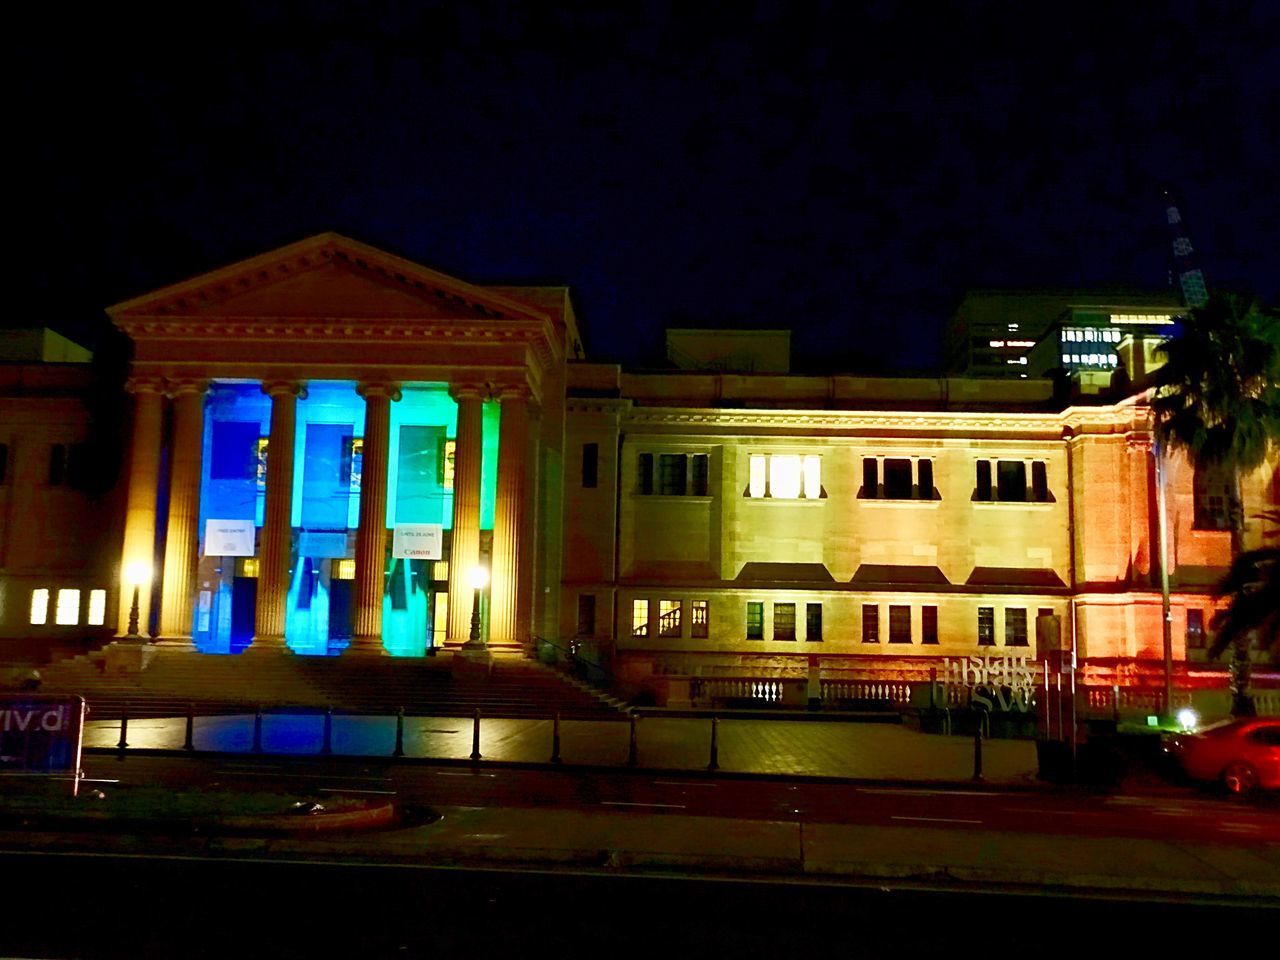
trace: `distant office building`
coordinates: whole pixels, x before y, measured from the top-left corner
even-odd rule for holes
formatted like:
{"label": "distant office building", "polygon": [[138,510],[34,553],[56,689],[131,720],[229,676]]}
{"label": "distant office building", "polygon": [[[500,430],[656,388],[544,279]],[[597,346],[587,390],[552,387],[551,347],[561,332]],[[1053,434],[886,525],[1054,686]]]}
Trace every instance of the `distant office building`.
{"label": "distant office building", "polygon": [[[475,604],[492,646],[528,655],[544,640],[580,650],[662,702],[795,701],[854,682],[920,681],[948,660],[996,653],[1051,659],[1069,649],[1110,676],[1149,676],[1162,656],[1162,636],[1151,412],[1143,395],[1064,406],[1031,357],[1046,336],[1069,358],[1124,350],[1113,332],[1143,328],[1177,308],[1166,301],[1038,299],[1032,308],[965,307],[962,350],[971,375],[931,379],[790,375],[784,334],[675,331],[668,342],[675,369],[641,372],[586,361],[566,289],[472,285],[329,233],[119,304],[107,312],[132,342],[130,442],[114,489],[89,493],[76,478],[103,472],[90,450],[96,385],[87,369],[25,362],[0,366],[0,642],[127,635],[135,590],[140,635],[204,655],[257,651],[414,657],[467,642]],[[1169,558],[1175,655],[1180,665],[1203,647],[1230,546],[1222,476],[1175,457],[1169,467]],[[1276,462],[1244,478],[1249,545],[1266,532],[1258,509],[1280,504]],[[1018,375],[985,358],[986,378],[973,373],[974,339],[1018,341]],[[468,575],[478,565],[492,572],[479,595]]]}

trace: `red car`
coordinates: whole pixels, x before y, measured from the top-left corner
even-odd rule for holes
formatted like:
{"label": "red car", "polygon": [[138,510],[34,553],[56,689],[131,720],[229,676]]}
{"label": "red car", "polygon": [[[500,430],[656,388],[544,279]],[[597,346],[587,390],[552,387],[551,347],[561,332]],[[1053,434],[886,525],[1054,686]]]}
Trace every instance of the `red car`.
{"label": "red car", "polygon": [[1220,783],[1232,794],[1247,795],[1258,789],[1280,790],[1280,718],[1245,718],[1223,721],[1210,725],[1198,732],[1180,735],[1170,744],[1170,752],[1179,759],[1186,774],[1193,779]]}

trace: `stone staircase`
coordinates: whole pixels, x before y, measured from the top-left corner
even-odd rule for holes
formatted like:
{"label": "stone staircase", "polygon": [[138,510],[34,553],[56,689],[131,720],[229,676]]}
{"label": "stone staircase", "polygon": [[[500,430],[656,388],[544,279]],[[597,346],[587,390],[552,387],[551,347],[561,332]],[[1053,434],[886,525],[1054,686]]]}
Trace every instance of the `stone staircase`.
{"label": "stone staircase", "polygon": [[409,716],[469,716],[478,708],[485,717],[549,718],[558,712],[563,719],[623,719],[626,706],[535,661],[516,655],[497,655],[488,678],[454,678],[449,653],[430,658],[310,657],[283,654],[222,656],[161,649],[143,672],[111,673],[100,651],[41,667],[41,694],[75,694],[85,696],[92,720],[117,720],[125,710],[130,718],[183,716],[191,705],[199,715],[251,712],[256,708],[322,710],[329,705],[338,713],[389,715],[402,707]]}

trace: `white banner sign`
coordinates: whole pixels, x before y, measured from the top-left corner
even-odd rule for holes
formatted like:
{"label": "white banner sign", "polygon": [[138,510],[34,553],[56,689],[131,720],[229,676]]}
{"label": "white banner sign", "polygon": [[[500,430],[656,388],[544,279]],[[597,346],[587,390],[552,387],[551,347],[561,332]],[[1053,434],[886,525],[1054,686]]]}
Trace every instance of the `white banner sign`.
{"label": "white banner sign", "polygon": [[206,523],[204,552],[206,556],[240,557],[254,557],[255,535],[254,521],[250,520],[230,520],[208,519]]}
{"label": "white banner sign", "polygon": [[396,524],[393,533],[393,558],[437,560],[442,558],[442,550],[443,528],[441,524]]}

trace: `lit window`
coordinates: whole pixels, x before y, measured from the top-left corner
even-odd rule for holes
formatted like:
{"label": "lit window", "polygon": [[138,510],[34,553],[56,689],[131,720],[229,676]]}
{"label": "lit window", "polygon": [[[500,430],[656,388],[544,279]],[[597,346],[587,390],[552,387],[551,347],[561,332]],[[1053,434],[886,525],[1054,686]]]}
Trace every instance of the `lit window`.
{"label": "lit window", "polygon": [[663,637],[680,637],[682,632],[682,604],[680,600],[660,600],[659,635]]}
{"label": "lit window", "polygon": [[265,489],[267,476],[267,465],[269,436],[259,436],[256,447],[255,468],[256,482],[258,489]]}
{"label": "lit window", "polygon": [[60,589],[57,595],[55,617],[55,623],[59,625],[75,625],[79,623],[80,589]]}
{"label": "lit window", "polygon": [[90,590],[90,592],[86,623],[90,625],[103,625],[105,620],[105,613],[106,591],[102,589]]}
{"label": "lit window", "polygon": [[445,439],[441,461],[441,484],[444,490],[453,490],[456,465],[456,439],[451,440]]}
{"label": "lit window", "polygon": [[762,640],[764,636],[764,607],[763,602],[747,602],[746,638]]}
{"label": "lit window", "polygon": [[[349,490],[357,493],[361,488],[363,452],[363,437],[353,437],[348,440],[349,447],[348,460],[345,479]],[[345,478],[340,475],[339,483]]]}
{"label": "lit window", "polygon": [[257,558],[249,557],[241,559],[241,571],[240,576],[248,578],[256,578],[259,574],[259,563]]}
{"label": "lit window", "polygon": [[774,623],[773,640],[778,641],[792,641],[796,640],[795,617],[795,603],[774,603]]}
{"label": "lit window", "polygon": [[693,600],[691,614],[691,636],[695,638],[707,638],[709,634],[709,600]]}
{"label": "lit window", "polygon": [[338,559],[333,568],[332,579],[339,580],[353,580],[355,576],[355,559]]}
{"label": "lit window", "polygon": [[1206,638],[1204,622],[1204,615],[1202,609],[1188,609],[1187,614],[1185,643],[1188,649],[1200,649],[1204,647]]}
{"label": "lit window", "polygon": [[445,560],[433,561],[432,568],[432,578],[434,581],[447,582],[448,578],[449,562]]}
{"label": "lit window", "polygon": [[32,591],[30,608],[29,623],[33,625],[43,625],[47,623],[47,617],[50,591],[45,588],[39,588]]}
{"label": "lit window", "polygon": [[769,467],[769,482],[772,497],[780,499],[798,499],[802,490],[801,479],[801,457],[789,455],[771,455]]}
{"label": "lit window", "polygon": [[647,599],[634,599],[633,604],[633,617],[632,636],[647,637],[649,633],[649,604]]}
{"label": "lit window", "polygon": [[820,457],[811,455],[803,457],[803,494],[806,499],[819,499],[821,495],[820,464]]}
{"label": "lit window", "polygon": [[753,498],[763,498],[766,493],[766,458],[762,455],[751,455],[750,460],[750,474],[748,495]]}

